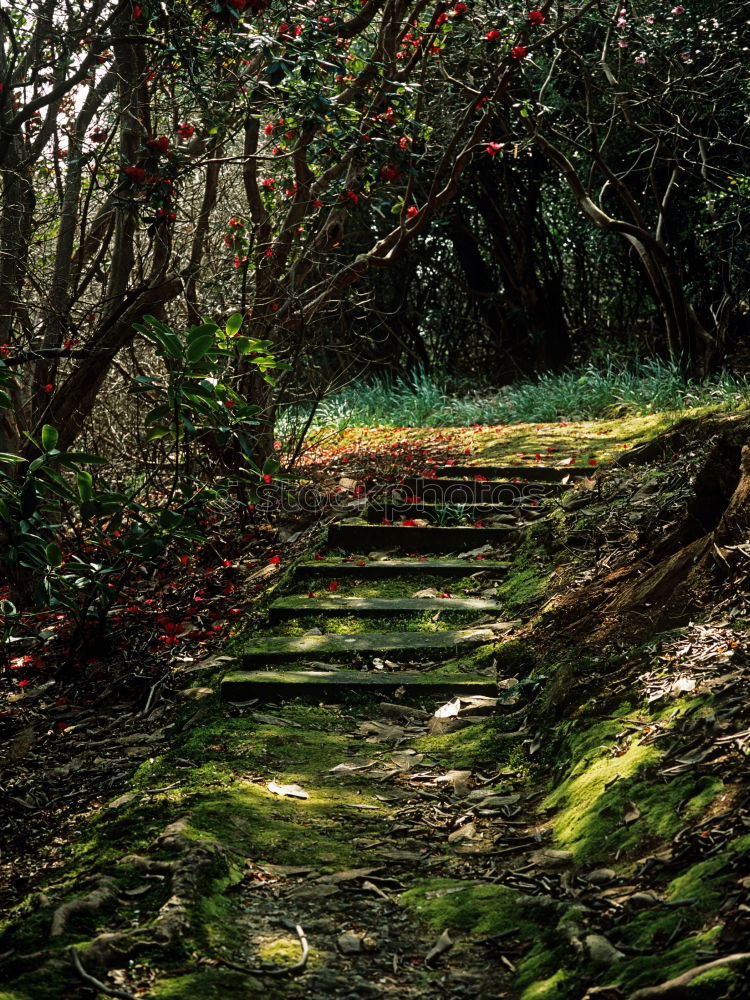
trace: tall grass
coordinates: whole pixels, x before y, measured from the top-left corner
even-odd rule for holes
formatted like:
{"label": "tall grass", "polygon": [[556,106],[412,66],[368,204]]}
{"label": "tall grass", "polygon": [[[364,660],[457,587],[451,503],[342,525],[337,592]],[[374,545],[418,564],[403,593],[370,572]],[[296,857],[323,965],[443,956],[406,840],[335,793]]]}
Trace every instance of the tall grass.
{"label": "tall grass", "polygon": [[[315,412],[312,427],[342,430],[351,426],[425,427],[485,425],[591,419],[625,413],[644,414],[657,411],[681,411],[704,405],[738,408],[750,404],[750,381],[724,373],[699,381],[684,376],[675,365],[658,359],[624,364],[610,361],[606,366],[588,365],[561,373],[541,375],[534,380],[522,381],[495,391],[469,392],[463,395],[448,392],[445,378],[422,370],[399,379],[381,378],[376,380],[356,382],[324,400]],[[282,426],[303,414],[298,410],[282,419]]]}

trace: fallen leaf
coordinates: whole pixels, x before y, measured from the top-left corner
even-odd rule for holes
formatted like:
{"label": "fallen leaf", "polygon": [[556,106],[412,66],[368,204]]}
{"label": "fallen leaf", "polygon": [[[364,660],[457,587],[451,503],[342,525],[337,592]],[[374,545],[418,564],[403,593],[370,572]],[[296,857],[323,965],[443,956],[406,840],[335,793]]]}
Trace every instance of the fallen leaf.
{"label": "fallen leaf", "polygon": [[641,815],[641,811],[634,802],[628,802],[626,805],[623,820],[626,825],[630,825],[639,819]]}
{"label": "fallen leaf", "polygon": [[284,785],[277,783],[274,779],[266,784],[266,788],[274,794],[284,797],[290,797],[302,799],[308,799],[309,795],[299,784],[292,784]]}
{"label": "fallen leaf", "polygon": [[452,948],[453,942],[446,928],[425,957],[425,963],[428,964],[434,959]]}
{"label": "fallen leaf", "polygon": [[362,944],[361,940],[356,934],[349,932],[344,932],[338,936],[337,941],[338,947],[342,954],[355,954],[362,951]]}

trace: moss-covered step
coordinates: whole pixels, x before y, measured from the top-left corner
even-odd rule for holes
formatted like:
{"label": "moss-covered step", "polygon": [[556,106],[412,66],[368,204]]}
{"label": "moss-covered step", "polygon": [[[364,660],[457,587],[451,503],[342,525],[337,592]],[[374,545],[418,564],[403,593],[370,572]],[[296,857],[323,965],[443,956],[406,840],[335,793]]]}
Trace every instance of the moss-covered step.
{"label": "moss-covered step", "polygon": [[489,480],[523,479],[532,482],[540,482],[561,483],[568,478],[578,478],[592,476],[595,470],[588,467],[565,466],[561,467],[537,466],[503,466],[473,465],[459,466],[442,466],[436,469],[437,477],[441,479],[482,476]]}
{"label": "moss-covered step", "polygon": [[504,480],[443,478],[433,479],[410,477],[373,495],[373,502],[390,501],[397,497],[419,497],[421,501],[428,503],[481,503],[516,505],[529,503],[547,496],[557,496],[568,488],[563,482],[528,481],[519,469],[519,476]]}
{"label": "moss-covered step", "polygon": [[221,681],[221,698],[226,701],[242,701],[256,697],[262,699],[272,697],[301,698],[340,697],[349,692],[374,693],[391,693],[399,688],[411,693],[446,695],[497,695],[496,682],[484,676],[465,675],[453,676],[429,673],[401,672],[394,673],[336,670],[329,671],[312,670],[279,672],[263,671],[238,671],[227,674]]}
{"label": "moss-covered step", "polygon": [[416,574],[421,576],[440,575],[446,577],[463,577],[482,570],[490,575],[506,571],[512,563],[506,561],[465,559],[461,560],[435,559],[397,559],[365,560],[364,555],[361,559],[318,560],[298,564],[295,571],[295,578],[335,578],[348,574],[352,574],[361,579],[370,579]]}
{"label": "moss-covered step", "polygon": [[513,506],[502,504],[451,503],[437,504],[420,502],[413,504],[387,504],[375,503],[368,506],[366,513],[369,523],[380,524],[385,518],[395,524],[405,519],[423,518],[436,525],[447,522],[465,521],[472,522],[502,515],[512,522],[519,516],[524,509],[533,509],[542,503],[538,500],[524,505]]}
{"label": "moss-covered step", "polygon": [[409,615],[426,611],[445,612],[467,611],[479,614],[500,613],[503,607],[501,603],[490,599],[474,598],[436,598],[320,597],[290,596],[280,598],[273,602],[269,609],[269,620],[273,622],[320,614],[348,616],[354,614],[380,617]]}
{"label": "moss-covered step", "polygon": [[[449,654],[452,650],[466,650],[497,639],[497,632],[502,631],[502,626],[496,626],[492,629],[485,627],[464,628],[431,633],[425,632],[369,632],[350,635],[324,634],[289,637],[259,637],[236,655],[243,666],[285,662],[301,659],[328,660],[343,656],[391,654],[401,653],[412,659],[443,653]],[[510,630],[513,623],[505,623]]]}
{"label": "moss-covered step", "polygon": [[354,551],[361,551],[398,549],[409,552],[450,552],[471,550],[485,544],[502,545],[508,542],[517,529],[510,527],[477,528],[473,527],[413,527],[339,523],[330,525],[328,529],[328,542],[331,547]]}

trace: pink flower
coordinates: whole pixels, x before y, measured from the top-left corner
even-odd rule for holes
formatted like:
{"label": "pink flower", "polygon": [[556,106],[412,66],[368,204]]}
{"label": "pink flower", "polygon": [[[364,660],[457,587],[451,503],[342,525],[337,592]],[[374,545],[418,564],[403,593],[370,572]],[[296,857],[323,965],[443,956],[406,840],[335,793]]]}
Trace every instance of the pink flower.
{"label": "pink flower", "polygon": [[672,9],[671,13],[674,15],[681,15],[685,13],[685,9],[682,5],[678,5]]}
{"label": "pink flower", "polygon": [[623,38],[619,39],[618,44],[620,48],[626,48],[630,45],[627,39],[621,39]]}
{"label": "pink flower", "polygon": [[647,60],[645,55],[644,54],[640,54],[640,55],[634,57],[634,62],[638,64],[645,64]]}

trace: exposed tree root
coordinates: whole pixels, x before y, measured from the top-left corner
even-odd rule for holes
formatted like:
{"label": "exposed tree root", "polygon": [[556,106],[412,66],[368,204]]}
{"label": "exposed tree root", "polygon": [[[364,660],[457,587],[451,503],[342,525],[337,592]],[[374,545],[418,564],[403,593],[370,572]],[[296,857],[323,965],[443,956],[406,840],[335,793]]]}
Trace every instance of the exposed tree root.
{"label": "exposed tree root", "polygon": [[630,994],[627,1000],[684,1000],[688,995],[689,984],[694,980],[705,973],[718,968],[740,966],[750,963],[750,953],[736,953],[693,968],[670,980],[656,986],[641,988]]}
{"label": "exposed tree root", "polygon": [[199,894],[200,885],[216,873],[217,862],[226,871],[225,853],[220,845],[214,842],[197,841],[184,835],[187,820],[183,819],[170,825],[151,846],[150,850],[167,849],[179,854],[178,860],[168,862],[130,855],[121,860],[121,864],[135,865],[150,873],[169,875],[171,896],[161,908],[155,921],[147,927],[140,927],[129,931],[104,933],[95,938],[78,952],[88,967],[103,970],[120,967],[138,951],[169,947],[189,930],[191,908]]}
{"label": "exposed tree root", "polygon": [[74,899],[59,906],[54,912],[51,925],[50,936],[55,937],[62,935],[65,931],[69,920],[77,915],[96,913],[116,897],[116,886],[114,881],[111,877],[102,876],[97,879],[98,883],[97,888],[85,896]]}

